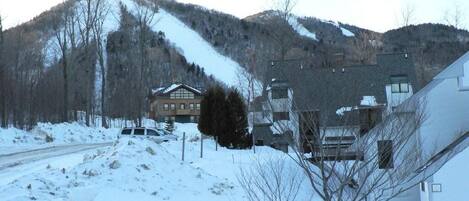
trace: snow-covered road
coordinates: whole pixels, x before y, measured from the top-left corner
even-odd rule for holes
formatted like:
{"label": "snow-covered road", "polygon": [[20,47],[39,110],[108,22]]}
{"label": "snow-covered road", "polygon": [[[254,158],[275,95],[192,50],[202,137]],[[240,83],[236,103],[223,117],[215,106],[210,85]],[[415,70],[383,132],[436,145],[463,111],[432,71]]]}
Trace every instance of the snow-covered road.
{"label": "snow-covered road", "polygon": [[0,185],[5,185],[21,177],[32,173],[41,171],[51,165],[68,167],[74,165],[83,161],[83,155],[88,152],[114,145],[110,142],[108,143],[82,144],[55,146],[12,153],[0,155]]}
{"label": "snow-covered road", "polygon": [[67,155],[75,153],[104,147],[112,145],[114,143],[100,143],[96,144],[81,144],[73,145],[55,146],[44,148],[31,150],[8,154],[0,155],[0,172],[5,169],[28,163],[30,163],[55,157]]}

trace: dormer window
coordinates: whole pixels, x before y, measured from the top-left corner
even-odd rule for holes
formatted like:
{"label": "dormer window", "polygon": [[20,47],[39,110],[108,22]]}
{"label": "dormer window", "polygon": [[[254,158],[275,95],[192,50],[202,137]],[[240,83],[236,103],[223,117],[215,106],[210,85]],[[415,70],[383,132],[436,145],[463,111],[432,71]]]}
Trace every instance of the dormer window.
{"label": "dormer window", "polygon": [[396,76],[391,76],[391,92],[394,93],[409,93],[409,87],[410,89],[408,76],[404,75],[398,75]]}

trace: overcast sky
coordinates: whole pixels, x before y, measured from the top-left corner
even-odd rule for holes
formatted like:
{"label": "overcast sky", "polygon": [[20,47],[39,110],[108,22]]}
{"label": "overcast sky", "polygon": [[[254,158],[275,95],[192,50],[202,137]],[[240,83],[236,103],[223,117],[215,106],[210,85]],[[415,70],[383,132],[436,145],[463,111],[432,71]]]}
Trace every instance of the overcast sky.
{"label": "overcast sky", "polygon": [[[413,7],[415,11],[413,23],[434,22],[444,22],[444,12],[454,10],[457,5],[464,14],[464,27],[469,26],[469,0],[297,0],[298,2],[294,11],[297,15],[306,16],[312,16],[325,19],[338,21],[381,32],[399,27],[400,16],[401,10],[407,7]],[[5,18],[4,27],[10,27],[27,21],[39,14],[64,0],[0,0],[0,14]],[[272,8],[272,0],[176,0],[180,2],[197,4],[234,15],[241,18]]]}

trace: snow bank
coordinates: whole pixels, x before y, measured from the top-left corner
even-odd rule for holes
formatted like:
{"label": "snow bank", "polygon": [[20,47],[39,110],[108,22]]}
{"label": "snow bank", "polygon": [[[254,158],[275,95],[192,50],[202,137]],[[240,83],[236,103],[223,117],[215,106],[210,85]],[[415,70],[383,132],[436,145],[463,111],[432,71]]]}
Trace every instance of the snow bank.
{"label": "snow bank", "polygon": [[[230,58],[222,55],[216,51],[214,47],[200,36],[197,32],[193,30],[178,19],[163,9],[160,8],[158,13],[156,13],[155,18],[159,21],[151,26],[154,32],[163,31],[167,39],[172,42],[179,52],[186,57],[187,62],[197,64],[202,67],[207,75],[212,75],[217,79],[231,86],[237,86],[239,83],[239,79],[237,74],[242,67]],[[132,14],[136,15],[141,8],[137,7],[133,1],[129,0],[123,0],[122,3],[129,9]]]}
{"label": "snow bank", "polygon": [[16,128],[0,129],[0,142],[2,146],[0,146],[0,153],[4,154],[19,151],[43,147],[68,144],[77,144],[96,143],[111,142],[117,139],[119,129],[90,128],[76,123],[64,123],[60,124],[40,123],[30,132],[17,129]]}
{"label": "snow bank", "polygon": [[[35,199],[40,200],[81,200],[85,201],[124,200],[168,200],[183,201],[190,200],[199,201],[248,200],[245,196],[244,192],[238,181],[240,170],[250,171],[270,161],[284,161],[286,174],[302,172],[288,156],[282,152],[266,147],[257,147],[255,153],[251,150],[232,150],[220,147],[216,152],[213,138],[204,138],[204,156],[200,159],[200,134],[197,129],[197,124],[183,124],[175,123],[175,134],[182,137],[186,132],[185,162],[181,161],[182,145],[182,140],[159,144],[144,138],[121,137],[114,146],[99,149],[84,155],[73,155],[52,160],[42,161],[39,165],[41,169],[33,168],[29,166],[14,167],[11,171],[22,172],[19,176],[6,185],[0,185],[0,196],[6,201]],[[48,124],[40,124],[39,128],[45,132],[55,133],[53,135],[75,136],[66,133],[79,132],[95,134],[99,136],[99,129],[74,128],[73,124],[56,126]],[[308,182],[304,181],[298,196],[299,200],[308,200],[312,195]],[[68,142],[67,137],[57,138]],[[112,132],[103,130],[104,133]]]}
{"label": "snow bank", "polygon": [[293,16],[288,19],[288,22],[290,25],[299,35],[307,37],[312,39],[316,41],[318,41],[318,40],[315,33],[311,32],[307,29],[300,23],[298,22],[298,18]]}

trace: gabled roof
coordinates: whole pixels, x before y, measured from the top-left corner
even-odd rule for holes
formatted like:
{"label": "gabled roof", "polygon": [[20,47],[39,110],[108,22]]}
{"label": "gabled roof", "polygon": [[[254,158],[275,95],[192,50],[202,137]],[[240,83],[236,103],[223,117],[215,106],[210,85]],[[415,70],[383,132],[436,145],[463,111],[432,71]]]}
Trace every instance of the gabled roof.
{"label": "gabled roof", "polygon": [[378,64],[374,65],[361,65],[332,68],[316,68],[303,65],[301,60],[293,60],[282,62],[275,62],[269,71],[268,80],[287,80],[293,91],[295,110],[302,111],[308,111],[321,110],[321,121],[328,126],[358,125],[358,112],[355,111],[347,112],[343,115],[338,115],[337,112],[340,108],[349,107],[360,107],[364,99],[368,99],[372,97],[376,100],[375,106],[385,106],[387,102],[385,87],[390,83],[390,77],[393,75],[400,75],[404,74],[408,76],[415,92],[419,90],[416,77],[414,64],[411,55],[403,53],[404,54],[386,54],[378,55]]}
{"label": "gabled roof", "polygon": [[464,73],[463,69],[464,65],[469,65],[469,52],[467,52],[444,70],[436,76],[434,77],[435,81],[437,79],[444,79],[460,77],[464,75]]}
{"label": "gabled roof", "polygon": [[202,93],[201,91],[195,88],[185,84],[173,84],[167,87],[162,87],[152,90],[153,95],[156,96],[166,95],[177,90],[181,88],[184,88],[196,94],[197,95],[201,95]]}

